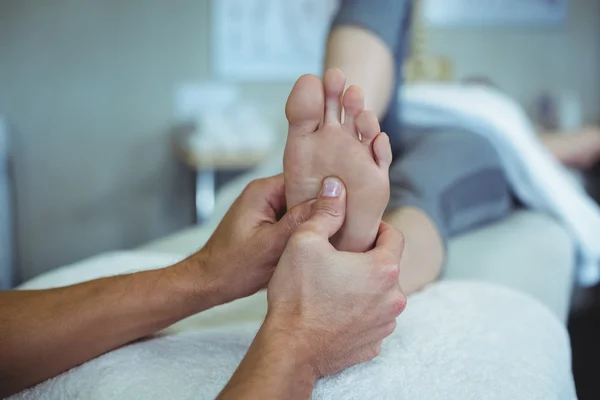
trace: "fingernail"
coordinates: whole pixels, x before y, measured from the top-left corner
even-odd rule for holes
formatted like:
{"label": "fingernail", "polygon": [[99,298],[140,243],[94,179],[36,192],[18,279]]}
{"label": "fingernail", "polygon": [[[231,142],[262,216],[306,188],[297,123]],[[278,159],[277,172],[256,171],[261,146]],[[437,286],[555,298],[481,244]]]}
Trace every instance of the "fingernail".
{"label": "fingernail", "polygon": [[325,197],[337,197],[341,194],[342,186],[342,182],[338,179],[333,177],[329,177],[324,180],[321,195]]}

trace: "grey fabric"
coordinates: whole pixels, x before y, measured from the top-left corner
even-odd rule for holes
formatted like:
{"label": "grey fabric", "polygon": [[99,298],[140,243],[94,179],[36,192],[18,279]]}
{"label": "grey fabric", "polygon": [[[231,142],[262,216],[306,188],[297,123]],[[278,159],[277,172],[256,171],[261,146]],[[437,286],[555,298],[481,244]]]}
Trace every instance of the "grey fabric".
{"label": "grey fabric", "polygon": [[395,160],[390,169],[391,192],[388,212],[400,207],[409,206],[421,209],[433,220],[445,241],[452,236],[507,216],[512,208],[512,196],[498,156],[490,143],[483,137],[459,130],[449,129],[443,131],[406,129],[400,137],[403,148],[402,154]]}
{"label": "grey fabric", "polygon": [[403,37],[402,22],[407,16],[411,1],[407,0],[342,0],[337,13],[333,21],[333,26],[350,25],[360,26],[374,33],[394,52],[403,43]]}
{"label": "grey fabric", "polygon": [[[389,48],[395,60],[396,68],[394,87],[399,87],[402,82],[402,73],[403,61],[409,50],[408,48],[411,16],[413,0],[342,0],[338,12],[333,21],[332,28],[349,25],[362,27],[378,36]],[[395,135],[390,135],[390,141],[394,154],[401,150],[401,146],[398,135],[401,130],[401,123],[396,112],[399,108],[398,94],[395,90],[387,109],[395,112],[388,112],[381,122],[383,132],[395,132]]]}

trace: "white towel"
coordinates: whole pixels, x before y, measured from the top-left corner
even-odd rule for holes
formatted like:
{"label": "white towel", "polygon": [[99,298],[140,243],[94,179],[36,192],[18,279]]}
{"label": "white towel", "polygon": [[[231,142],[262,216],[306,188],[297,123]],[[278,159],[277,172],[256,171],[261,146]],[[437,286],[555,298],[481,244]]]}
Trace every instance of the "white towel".
{"label": "white towel", "polygon": [[[467,400],[524,400],[535,399],[572,400],[576,398],[571,371],[568,335],[565,328],[544,306],[522,294],[488,283],[438,282],[410,298],[409,306],[399,319],[396,332],[384,342],[382,355],[374,361],[356,366],[319,382],[312,396],[314,400],[456,399]],[[110,352],[14,396],[10,400],[44,399],[49,400],[113,400],[214,399],[231,376],[247,350],[266,310],[266,296],[264,292],[194,316],[171,327],[156,335]],[[102,255],[28,282],[27,289],[53,287],[102,276],[160,267],[173,262],[174,256],[137,252],[121,252]]]}
{"label": "white towel", "polygon": [[600,208],[573,180],[566,169],[548,152],[537,141],[533,127],[521,106],[509,97],[497,91],[479,86],[468,86],[457,84],[417,84],[407,86],[401,91],[403,121],[409,126],[430,127],[457,127],[487,137],[496,148],[513,189],[521,201],[529,207],[551,214],[561,222],[571,234],[578,247],[579,253],[577,270],[579,282],[583,285],[592,285],[600,281]]}

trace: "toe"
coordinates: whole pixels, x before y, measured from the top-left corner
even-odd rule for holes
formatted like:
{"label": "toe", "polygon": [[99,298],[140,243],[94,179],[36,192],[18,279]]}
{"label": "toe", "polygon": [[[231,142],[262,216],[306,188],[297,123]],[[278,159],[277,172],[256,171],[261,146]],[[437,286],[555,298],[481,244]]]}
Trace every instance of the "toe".
{"label": "toe", "polygon": [[324,102],[323,85],[321,81],[317,76],[311,75],[303,75],[296,82],[288,98],[285,111],[290,127],[290,134],[301,133],[311,133],[316,131],[323,117]]}
{"label": "toe", "polygon": [[375,114],[368,110],[363,110],[356,118],[356,128],[361,135],[363,143],[370,146],[372,142],[380,132],[380,128],[378,120]]}
{"label": "toe", "polygon": [[359,87],[355,86],[350,86],[346,91],[343,97],[342,101],[344,108],[345,119],[344,120],[344,126],[347,131],[351,132],[358,137],[358,133],[356,130],[356,118],[364,109],[364,95],[362,91]]}
{"label": "toe", "polygon": [[376,161],[380,168],[389,168],[392,161],[392,153],[389,138],[386,134],[382,132],[374,139],[372,145],[373,149],[373,153]]}
{"label": "toe", "polygon": [[326,71],[324,75],[325,101],[325,122],[330,123],[341,123],[341,112],[342,108],[341,103],[341,99],[345,84],[345,78],[341,70],[333,68]]}

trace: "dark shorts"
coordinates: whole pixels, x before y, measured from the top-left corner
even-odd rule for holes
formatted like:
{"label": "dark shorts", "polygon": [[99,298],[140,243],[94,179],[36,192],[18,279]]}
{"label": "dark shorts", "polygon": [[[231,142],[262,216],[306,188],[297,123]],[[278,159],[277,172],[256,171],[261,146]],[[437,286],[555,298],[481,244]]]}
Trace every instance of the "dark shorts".
{"label": "dark shorts", "polygon": [[[390,170],[391,194],[388,211],[405,206],[417,207],[431,217],[445,241],[451,236],[501,218],[511,212],[512,198],[499,158],[491,144],[483,137],[454,129],[425,130],[402,127],[398,118],[400,107],[398,96],[395,91],[388,110],[393,110],[382,122],[382,129],[389,135],[394,154],[394,162]],[[393,55],[396,65],[395,88],[401,84],[403,62],[407,54],[413,0],[341,0],[340,6],[332,24],[332,29],[338,26],[358,26],[370,31],[384,43]]]}
{"label": "dark shorts", "polygon": [[486,138],[472,133],[453,129],[418,129],[404,128],[396,138],[401,144],[401,151],[396,155],[390,170],[391,194],[387,212],[400,207],[416,207],[425,212],[435,223],[445,242],[450,237],[501,218],[509,214],[513,206],[512,195],[499,158],[495,150]]}

